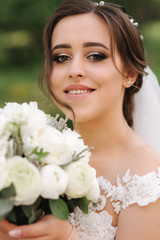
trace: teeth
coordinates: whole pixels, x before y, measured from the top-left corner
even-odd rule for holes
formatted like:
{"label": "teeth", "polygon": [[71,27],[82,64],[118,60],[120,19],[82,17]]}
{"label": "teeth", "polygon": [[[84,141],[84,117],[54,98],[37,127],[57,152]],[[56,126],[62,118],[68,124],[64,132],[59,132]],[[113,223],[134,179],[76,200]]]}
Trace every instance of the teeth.
{"label": "teeth", "polygon": [[67,92],[70,94],[82,94],[90,92],[90,90],[71,90]]}

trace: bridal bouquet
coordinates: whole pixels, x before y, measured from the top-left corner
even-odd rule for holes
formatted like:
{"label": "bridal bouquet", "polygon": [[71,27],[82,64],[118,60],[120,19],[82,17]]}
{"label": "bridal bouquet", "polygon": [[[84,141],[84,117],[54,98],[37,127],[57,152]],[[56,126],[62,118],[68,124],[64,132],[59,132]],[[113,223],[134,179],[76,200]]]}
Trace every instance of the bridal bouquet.
{"label": "bridal bouquet", "polygon": [[74,209],[78,205],[84,213],[88,213],[88,201],[94,202],[99,196],[99,188],[96,177],[96,171],[88,164],[90,156],[89,148],[85,145],[79,134],[66,127],[66,120],[62,119],[58,120],[57,116],[54,118],[47,115],[42,111],[37,108],[37,102],[30,102],[29,104],[7,103],[3,109],[0,109],[0,219],[5,218],[11,222],[19,225],[32,223],[45,214],[51,213],[55,216],[61,219],[67,220],[69,215]]}

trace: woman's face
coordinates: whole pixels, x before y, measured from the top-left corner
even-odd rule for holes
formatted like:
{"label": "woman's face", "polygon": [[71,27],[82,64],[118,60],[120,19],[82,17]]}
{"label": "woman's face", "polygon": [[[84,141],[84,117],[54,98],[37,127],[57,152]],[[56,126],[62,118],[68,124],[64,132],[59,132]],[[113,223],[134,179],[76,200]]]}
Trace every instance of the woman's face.
{"label": "woman's face", "polygon": [[[118,72],[113,63],[110,52],[110,34],[106,23],[93,13],[65,17],[57,24],[52,35],[52,45],[53,67],[52,73],[50,78],[52,91],[60,100],[71,106],[75,114],[75,122],[85,122],[104,117],[116,117],[116,114],[122,113],[122,104],[124,92],[123,81],[122,75]],[[123,64],[117,52],[115,52],[115,59],[118,69],[124,73],[123,68]],[[63,107],[59,106],[63,112],[71,118],[71,112]]]}

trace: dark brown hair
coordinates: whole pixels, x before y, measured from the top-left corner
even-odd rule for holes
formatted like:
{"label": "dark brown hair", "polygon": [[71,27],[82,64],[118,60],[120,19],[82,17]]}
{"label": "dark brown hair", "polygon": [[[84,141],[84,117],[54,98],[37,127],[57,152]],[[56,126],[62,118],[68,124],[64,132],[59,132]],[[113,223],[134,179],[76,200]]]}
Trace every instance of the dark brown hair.
{"label": "dark brown hair", "polygon": [[134,94],[139,91],[142,85],[143,80],[144,68],[146,67],[143,44],[138,28],[130,21],[131,17],[125,13],[123,8],[121,6],[111,3],[106,3],[102,5],[86,0],[67,0],[59,7],[51,17],[45,29],[43,37],[44,45],[44,65],[39,80],[40,86],[43,90],[47,90],[49,94],[53,97],[56,102],[66,107],[71,109],[67,104],[63,103],[55,96],[51,90],[50,81],[50,75],[52,71],[51,39],[52,38],[52,34],[57,23],[62,19],[68,16],[89,13],[93,13],[95,14],[105,21],[108,26],[110,34],[111,41],[110,42],[110,49],[113,62],[116,68],[115,57],[114,55],[116,47],[124,64],[124,66],[138,73],[138,77],[133,86],[126,88],[123,101],[123,113],[126,120],[129,126],[133,127],[133,118],[132,116],[134,108]]}

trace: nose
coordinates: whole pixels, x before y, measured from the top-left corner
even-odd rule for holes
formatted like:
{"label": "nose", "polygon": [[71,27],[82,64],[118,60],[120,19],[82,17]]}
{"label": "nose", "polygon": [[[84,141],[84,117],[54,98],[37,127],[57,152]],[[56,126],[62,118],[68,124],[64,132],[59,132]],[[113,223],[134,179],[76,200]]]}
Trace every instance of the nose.
{"label": "nose", "polygon": [[85,78],[86,77],[85,68],[83,61],[79,58],[76,58],[72,60],[70,66],[68,73],[70,79],[76,80],[79,81]]}

